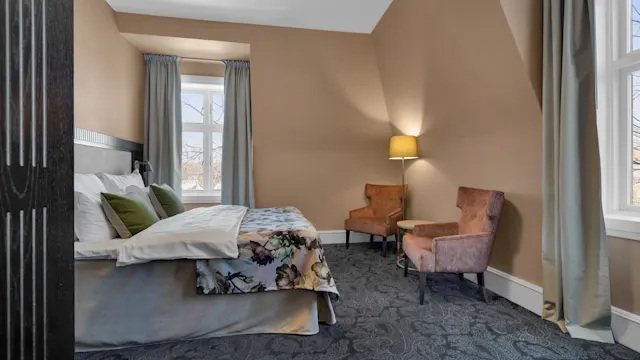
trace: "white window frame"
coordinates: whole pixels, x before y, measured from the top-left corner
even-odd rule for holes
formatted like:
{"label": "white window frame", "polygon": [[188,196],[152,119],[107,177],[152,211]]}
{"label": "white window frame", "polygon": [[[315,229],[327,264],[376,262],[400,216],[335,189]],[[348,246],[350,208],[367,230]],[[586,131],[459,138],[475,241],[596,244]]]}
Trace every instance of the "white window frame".
{"label": "white window frame", "polygon": [[608,235],[636,240],[640,240],[640,206],[631,204],[632,192],[632,129],[630,95],[630,85],[629,74],[640,69],[640,50],[631,51],[630,20],[631,0],[596,0],[596,24],[597,78],[598,126],[601,161],[603,210]]}
{"label": "white window frame", "polygon": [[[212,93],[224,91],[224,78],[220,77],[197,76],[191,75],[181,75],[182,88],[182,92],[187,92],[203,94],[204,108],[209,109],[211,105]],[[212,184],[211,173],[211,165],[210,161],[204,161],[204,189],[202,193],[188,192],[182,192],[182,203],[220,203],[221,199],[221,195],[220,190],[214,190],[210,188]],[[212,133],[223,133],[223,125],[219,124],[212,124],[209,111],[205,111],[205,115],[202,124],[194,123],[182,123],[182,132],[194,132],[203,133],[204,158],[210,159],[212,150]]]}

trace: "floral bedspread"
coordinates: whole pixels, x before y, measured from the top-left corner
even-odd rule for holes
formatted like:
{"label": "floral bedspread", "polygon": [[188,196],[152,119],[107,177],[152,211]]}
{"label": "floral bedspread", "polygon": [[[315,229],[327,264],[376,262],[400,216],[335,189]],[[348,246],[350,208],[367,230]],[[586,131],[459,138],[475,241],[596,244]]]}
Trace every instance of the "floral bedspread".
{"label": "floral bedspread", "polygon": [[298,289],[303,289],[339,295],[333,278],[325,258],[319,235],[313,226],[296,207],[280,207],[276,208],[249,209],[240,226],[238,238],[239,257],[233,260],[223,259],[196,261],[197,273],[197,290],[199,294],[229,294]]}

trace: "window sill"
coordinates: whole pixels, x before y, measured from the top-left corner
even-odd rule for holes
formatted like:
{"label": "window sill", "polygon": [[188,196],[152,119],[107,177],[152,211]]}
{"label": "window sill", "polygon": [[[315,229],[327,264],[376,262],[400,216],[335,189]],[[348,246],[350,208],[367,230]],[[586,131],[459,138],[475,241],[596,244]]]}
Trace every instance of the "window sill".
{"label": "window sill", "polygon": [[634,215],[623,214],[606,214],[604,215],[607,236],[615,237],[633,240],[640,241],[640,216]]}
{"label": "window sill", "polygon": [[182,202],[185,204],[192,204],[196,203],[203,204],[219,204],[221,200],[221,195],[199,195],[201,194],[196,195],[192,194],[182,194]]}

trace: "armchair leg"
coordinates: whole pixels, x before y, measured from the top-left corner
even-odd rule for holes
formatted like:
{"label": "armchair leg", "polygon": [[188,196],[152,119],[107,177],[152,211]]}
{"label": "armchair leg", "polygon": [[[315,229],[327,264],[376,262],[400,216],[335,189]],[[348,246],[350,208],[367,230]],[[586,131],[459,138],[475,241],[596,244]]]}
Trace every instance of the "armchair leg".
{"label": "armchair leg", "polygon": [[373,248],[374,235],[372,234],[370,234],[370,245],[369,247],[370,249]]}
{"label": "armchair leg", "polygon": [[349,248],[349,244],[350,232],[349,230],[346,230],[346,246],[347,250]]}
{"label": "armchair leg", "polygon": [[482,273],[477,273],[477,282],[481,289],[482,295],[484,302],[488,304],[488,300],[486,292],[484,278],[484,274]]}
{"label": "armchair leg", "polygon": [[459,279],[460,281],[464,281],[465,277],[464,279],[464,273],[458,273]]}
{"label": "armchair leg", "polygon": [[396,232],[395,234],[393,234],[395,242],[395,246],[394,246],[396,250],[395,255],[399,254],[399,245],[398,236]]}
{"label": "armchair leg", "polygon": [[409,260],[407,255],[405,253],[404,258],[404,277],[407,277],[408,275],[408,264]]}
{"label": "armchair leg", "polygon": [[424,303],[424,299],[426,284],[426,272],[420,272],[419,275],[419,279],[420,285],[419,289],[420,289],[419,301],[420,305],[423,305]]}
{"label": "armchair leg", "polygon": [[387,236],[383,236],[383,257],[386,257],[387,255]]}

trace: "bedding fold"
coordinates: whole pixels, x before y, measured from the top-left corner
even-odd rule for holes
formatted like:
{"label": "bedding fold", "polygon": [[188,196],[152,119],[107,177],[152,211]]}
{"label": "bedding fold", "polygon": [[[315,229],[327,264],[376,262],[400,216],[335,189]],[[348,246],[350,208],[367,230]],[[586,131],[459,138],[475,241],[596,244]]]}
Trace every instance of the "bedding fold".
{"label": "bedding fold", "polygon": [[118,250],[117,266],[125,266],[159,260],[194,259],[234,259],[238,257],[238,235],[240,226],[248,208],[243,206],[227,205],[217,206],[193,209],[158,222],[127,240]]}
{"label": "bedding fold", "polygon": [[118,249],[127,241],[124,239],[110,239],[112,240],[107,240],[91,242],[82,242],[78,241],[74,242],[74,260],[110,260],[117,259]]}

